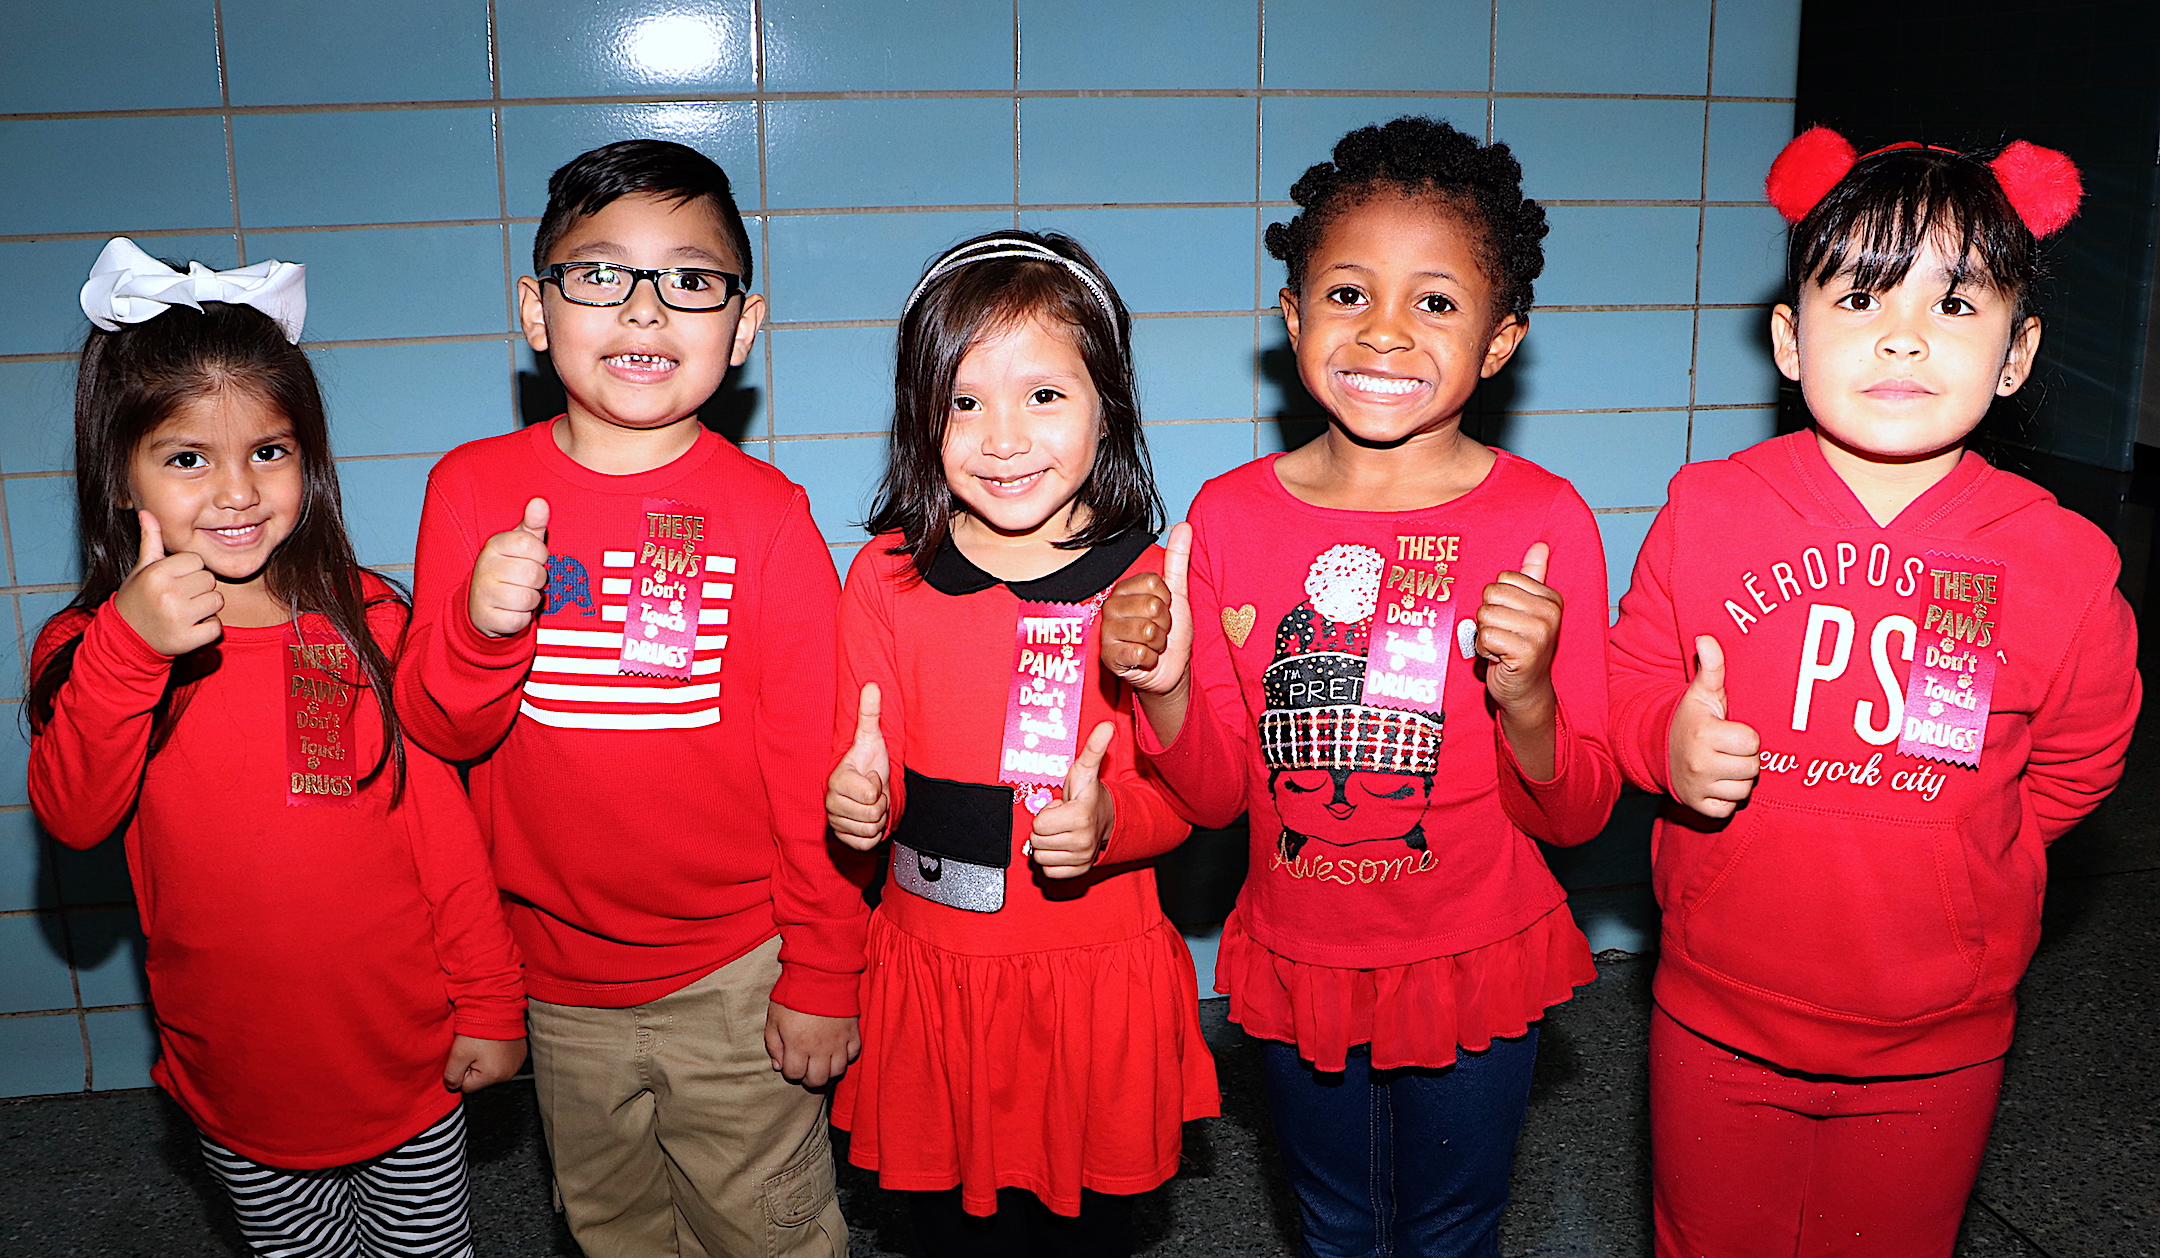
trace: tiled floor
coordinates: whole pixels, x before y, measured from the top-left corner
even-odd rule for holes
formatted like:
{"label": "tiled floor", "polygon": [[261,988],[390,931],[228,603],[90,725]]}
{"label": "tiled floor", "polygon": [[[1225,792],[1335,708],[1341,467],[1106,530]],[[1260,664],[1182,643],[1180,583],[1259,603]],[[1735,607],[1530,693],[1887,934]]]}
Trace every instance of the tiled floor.
{"label": "tiled floor", "polygon": [[[2160,1249],[2160,932],[2160,752],[2148,727],[2133,752],[2131,774],[2102,812],[2057,846],[2044,941],[2024,989],[2024,1009],[1993,1144],[1958,1252],[1961,1258],[2145,1258]],[[0,1254],[180,1258],[240,1253],[224,1206],[200,1169],[187,1123],[161,1094],[146,1091],[0,1103]],[[1604,962],[1599,981],[1550,1016],[1502,1252],[1540,1258],[1634,1258],[1648,1253],[1643,1062],[1650,958]],[[1186,1170],[1142,1209],[1148,1255],[1288,1255],[1294,1251],[1286,1191],[1275,1168],[1253,1053],[1213,1000],[1204,1005],[1223,1080],[1225,1117],[1191,1125]],[[576,1254],[550,1213],[530,1084],[514,1083],[478,1098],[472,1110],[479,1252],[485,1258]],[[848,1171],[842,1185],[857,1257],[916,1254],[903,1214],[859,1172]]]}

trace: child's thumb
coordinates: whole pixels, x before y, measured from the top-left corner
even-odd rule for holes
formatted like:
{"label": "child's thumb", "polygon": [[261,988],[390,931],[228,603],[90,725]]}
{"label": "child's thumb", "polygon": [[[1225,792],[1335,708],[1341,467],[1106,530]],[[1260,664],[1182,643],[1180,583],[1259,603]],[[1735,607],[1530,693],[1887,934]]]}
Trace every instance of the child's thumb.
{"label": "child's thumb", "polygon": [[535,497],[526,504],[520,527],[545,542],[550,518],[550,506],[545,498]]}
{"label": "child's thumb", "polygon": [[1174,600],[1182,603],[1187,599],[1188,579],[1193,530],[1188,523],[1181,522],[1172,528],[1166,541],[1166,559],[1164,579]]}
{"label": "child's thumb", "polygon": [[871,757],[883,753],[881,722],[881,691],[876,683],[866,683],[860,693],[858,709],[858,722],[851,745],[849,758],[861,766]]}
{"label": "child's thumb", "polygon": [[1712,704],[1721,719],[1725,715],[1726,666],[1720,643],[1714,636],[1703,635],[1696,638],[1699,668],[1691,687]]}
{"label": "child's thumb", "polygon": [[138,559],[137,571],[166,557],[161,528],[156,516],[148,510],[137,510],[141,534]]}
{"label": "child's thumb", "polygon": [[1099,779],[1101,765],[1116,732],[1115,723],[1105,720],[1094,728],[1089,739],[1073,762],[1066,776],[1063,789],[1064,797],[1069,800],[1093,788]]}
{"label": "child's thumb", "polygon": [[1549,565],[1551,550],[1550,544],[1540,541],[1532,544],[1524,557],[1520,570],[1523,575],[1541,584],[1545,582]]}

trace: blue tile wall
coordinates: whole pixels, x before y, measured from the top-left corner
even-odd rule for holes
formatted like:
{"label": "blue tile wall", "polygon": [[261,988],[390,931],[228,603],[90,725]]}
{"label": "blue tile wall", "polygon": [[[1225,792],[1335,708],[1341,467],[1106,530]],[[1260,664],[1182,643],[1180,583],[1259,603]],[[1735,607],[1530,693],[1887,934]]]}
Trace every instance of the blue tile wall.
{"label": "blue tile wall", "polygon": [[231,103],[242,106],[488,98],[491,93],[486,5],[480,0],[373,0],[361,5],[335,0],[222,0],[223,32]]}
{"label": "blue tile wall", "polygon": [[1493,134],[1506,142],[1524,166],[1524,187],[1531,196],[1556,200],[1696,200],[1702,185],[1704,108],[1700,102],[1650,99],[1592,100],[1502,98],[1493,103]]}
{"label": "blue tile wall", "polygon": [[501,93],[507,97],[601,96],[682,92],[695,94],[753,91],[756,86],[752,0],[513,0],[496,0],[495,17]]}
{"label": "blue tile wall", "polygon": [[1252,88],[1259,82],[1259,5],[1246,0],[1095,0],[1081,5],[1065,0],[1019,0],[1019,87],[1038,90],[1195,89]]}
{"label": "blue tile wall", "polygon": [[894,333],[888,326],[776,330],[768,335],[774,376],[791,383],[787,392],[771,399],[774,433],[793,436],[881,431],[890,421],[893,403]]}
{"label": "blue tile wall", "polygon": [[[712,155],[731,173],[774,324],[714,407],[749,451],[805,484],[837,565],[847,565],[882,465],[896,308],[928,259],[962,237],[1010,226],[1069,231],[1101,259],[1130,307],[1149,446],[1173,517],[1205,480],[1259,454],[1295,447],[1325,427],[1296,377],[1275,304],[1283,269],[1260,247],[1263,227],[1290,215],[1289,185],[1349,128],[1419,113],[1510,144],[1553,225],[1531,333],[1518,360],[1479,393],[1475,431],[1573,478],[1598,514],[1616,600],[1670,475],[1683,461],[1729,455],[1774,431],[1778,378],[1768,359],[1763,309],[1779,287],[1783,225],[1761,199],[1762,171],[1789,133],[1800,0],[1366,0],[1352,22],[1328,0],[410,0],[78,0],[27,6],[0,50],[0,268],[15,284],[0,318],[0,503],[0,1096],[145,1086],[153,1053],[127,869],[118,843],[73,853],[41,834],[27,809],[21,675],[23,650],[77,579],[69,417],[82,277],[108,234],[135,234],[150,253],[225,267],[276,256],[309,265],[313,356],[330,408],[351,531],[364,560],[405,574],[427,471],[440,451],[547,413],[551,373],[514,333],[509,287],[525,270],[549,172],[582,150],[633,135],[676,139]],[[1638,818],[1558,869],[1574,885],[1624,884],[1640,859]],[[1644,896],[1621,885],[1579,905],[1598,946],[1641,946]]]}
{"label": "blue tile wall", "polygon": [[[16,242],[42,234],[139,232],[169,229],[215,230],[234,221],[222,123],[218,117],[154,117],[0,120],[0,168],[10,173],[0,184],[0,237]],[[85,153],[96,153],[98,161],[84,161]]]}
{"label": "blue tile wall", "polygon": [[69,470],[73,460],[73,433],[72,414],[75,373],[72,360],[0,362],[0,472],[13,473]]}
{"label": "blue tile wall", "polygon": [[889,0],[875,4],[848,4],[822,0],[763,0],[765,89],[776,92],[1009,90],[1015,83],[1012,0]]}
{"label": "blue tile wall", "polygon": [[317,340],[336,341],[505,332],[511,324],[505,297],[504,229],[497,224],[330,232],[258,234],[251,237],[251,259],[271,257],[308,266],[308,335]]}
{"label": "blue tile wall", "polygon": [[1584,3],[1580,0],[1499,0],[1495,8],[1494,86],[1500,91],[1614,94],[1656,94],[1702,96],[1708,85],[1712,0],[1632,0],[1628,3]]}
{"label": "blue tile wall", "polygon": [[[1020,104],[1020,200],[1034,204],[1252,201],[1257,112],[1253,100],[1233,97],[1029,99]],[[1175,160],[1165,160],[1165,140],[1174,137]]]}
{"label": "blue tile wall", "polygon": [[780,101],[766,107],[765,158],[767,204],[773,208],[1011,204],[1014,178],[1014,126],[1012,101],[994,98]]}
{"label": "blue tile wall", "polygon": [[51,865],[45,856],[40,837],[29,812],[0,813],[0,913],[54,908],[58,902],[58,893]]}
{"label": "blue tile wall", "polygon": [[71,3],[10,6],[7,38],[0,41],[0,113],[219,107],[220,101],[215,11],[210,5],[191,0],[75,0]]}
{"label": "blue tile wall", "polygon": [[1263,67],[1263,86],[1279,89],[1338,90],[1483,91],[1490,86],[1492,7],[1488,0],[1370,0],[1359,5],[1357,21],[1345,20],[1340,0],[1271,0],[1266,11],[1267,50]]}
{"label": "blue tile wall", "polygon": [[232,129],[243,222],[253,226],[319,225],[499,218],[500,192],[496,174],[493,114],[484,108],[399,111],[245,115],[233,119]]}

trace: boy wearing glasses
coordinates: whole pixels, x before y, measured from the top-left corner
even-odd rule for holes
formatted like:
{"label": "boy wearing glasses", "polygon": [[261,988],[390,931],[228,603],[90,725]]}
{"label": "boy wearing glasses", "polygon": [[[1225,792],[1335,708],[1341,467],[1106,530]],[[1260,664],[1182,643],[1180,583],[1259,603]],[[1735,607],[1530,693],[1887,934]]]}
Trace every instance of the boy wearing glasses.
{"label": "boy wearing glasses", "polygon": [[749,292],[750,244],[724,172],[692,148],[638,139],[586,152],[554,173],[535,245],[535,275],[519,280],[520,320],[530,346],[548,353],[568,395],[564,416],[450,451],[431,473],[418,541],[414,616],[398,680],[399,709],[414,740],[444,758],[472,762],[469,785],[526,967],[533,1069],[560,1202],[587,1255],[846,1255],[820,1089],[854,1058],[865,903],[826,851],[821,798],[833,708],[837,579],[801,488],[700,425],[696,411],[750,351],[766,306]]}

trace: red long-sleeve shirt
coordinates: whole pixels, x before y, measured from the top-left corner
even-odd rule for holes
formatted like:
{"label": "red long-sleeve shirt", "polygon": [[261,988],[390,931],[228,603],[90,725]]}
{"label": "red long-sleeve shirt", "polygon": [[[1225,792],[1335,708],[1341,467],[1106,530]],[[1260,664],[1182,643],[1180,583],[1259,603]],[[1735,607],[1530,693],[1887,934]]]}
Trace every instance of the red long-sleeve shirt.
{"label": "red long-sleeve shirt", "polygon": [[[2120,563],[2108,539],[2039,488],[1970,454],[1887,526],[1878,525],[1826,461],[1812,431],[1681,469],[1640,553],[1612,638],[1615,749],[1628,776],[1650,790],[1668,789],[1668,730],[1694,669],[1696,635],[1716,636],[1726,657],[1728,717],[1758,731],[1763,766],[1749,802],[1725,825],[1671,808],[1654,833],[1654,881],[1664,913],[1655,997],[1673,1017],[1705,1036],[1792,1069],[1836,1075],[1910,1075],[1971,1065],[2006,1051],[2015,1014],[2013,992],[2037,943],[2047,845],[2095,807],[2118,780],[2140,700],[2135,622],[2114,584]],[[1963,704],[1985,714],[1974,768],[1906,748],[1955,742],[1942,720]],[[1909,706],[1911,676],[1934,661],[1940,684]],[[1985,653],[1993,687],[1958,682]]]}
{"label": "red long-sleeve shirt", "polygon": [[[1250,809],[1250,868],[1238,907],[1246,931],[1269,950],[1300,963],[1347,968],[1387,967],[1469,951],[1516,934],[1566,899],[1531,839],[1577,845],[1600,832],[1618,792],[1619,776],[1605,743],[1604,560],[1593,516],[1566,481],[1504,451],[1479,487],[1443,505],[1407,513],[1340,510],[1309,505],[1287,492],[1266,457],[1210,481],[1193,503],[1189,598],[1195,622],[1192,699],[1179,738],[1163,748],[1141,720],[1141,742],[1195,824],[1220,827]],[[1491,715],[1479,675],[1457,646],[1461,622],[1475,617],[1484,587],[1540,540],[1552,547],[1547,584],[1563,595],[1562,631],[1551,674],[1560,705],[1552,780],[1529,779]],[[1388,656],[1393,634],[1444,660],[1444,720],[1394,715],[1370,702],[1369,663]],[[1435,598],[1446,602],[1444,621],[1432,624]]]}
{"label": "red long-sleeve shirt", "polygon": [[[146,967],[161,1051],[152,1075],[212,1138],[253,1160],[289,1168],[329,1167],[377,1156],[423,1130],[454,1105],[441,1080],[453,1033],[512,1040],[525,1034],[518,965],[471,813],[449,767],[410,746],[403,800],[392,809],[392,768],[339,805],[292,807],[288,696],[314,676],[292,668],[287,627],[231,628],[191,660],[215,665],[190,691],[166,744],[150,754],[152,720],[174,662],[149,647],[108,602],[93,615],[66,611],[47,624],[36,645],[34,670],[72,636],[82,639],[50,722],[33,736],[28,786],[45,827],[69,847],[90,848],[122,826],[147,952]],[[337,738],[351,758],[318,765],[359,777],[381,752],[381,729],[372,694],[361,686]],[[386,601],[370,609],[369,628],[386,648],[395,647],[405,610]],[[301,643],[336,643],[326,620],[305,615],[296,623]],[[366,579],[370,597],[388,595],[380,580]]]}
{"label": "red long-sleeve shirt", "polygon": [[[867,909],[828,851],[821,805],[831,718],[837,579],[800,487],[708,431],[671,463],[637,475],[603,475],[568,458],[545,423],[454,449],[432,470],[418,541],[414,622],[397,689],[413,738],[449,760],[473,760],[469,783],[536,999],[594,1007],[628,1007],[675,991],[780,934],[782,974],[772,998],[794,1010],[825,1016],[854,1016]],[[533,628],[494,640],[474,629],[466,607],[471,571],[487,537],[517,525],[530,497],[549,500],[550,587]],[[701,571],[677,575],[697,612],[688,678],[640,676],[618,667],[646,546],[696,558]]]}
{"label": "red long-sleeve shirt", "polygon": [[[852,700],[871,681],[881,689],[880,724],[891,765],[891,815],[896,824],[906,811],[905,770],[948,781],[997,784],[1013,671],[1014,636],[1021,602],[1084,603],[1131,571],[1159,569],[1160,548],[1106,543],[1041,582],[998,583],[948,545],[928,581],[917,577],[911,559],[886,553],[899,539],[889,533],[858,551],[841,604],[840,693]],[[1079,744],[1105,719],[1120,727],[1104,758],[1099,779],[1114,801],[1114,826],[1095,872],[1070,881],[1043,881],[1022,849],[1033,820],[1017,800],[1011,804],[1012,834],[1004,906],[994,913],[973,912],[932,902],[889,882],[880,908],[901,930],[945,949],[977,955],[1044,951],[1131,939],[1163,921],[1152,867],[1135,863],[1168,851],[1190,833],[1155,780],[1140,767],[1129,731],[1132,696],[1110,673],[1096,665],[1099,618],[1078,652],[1088,678],[1073,727]],[[838,709],[834,763],[852,742],[858,705],[848,700]]]}

